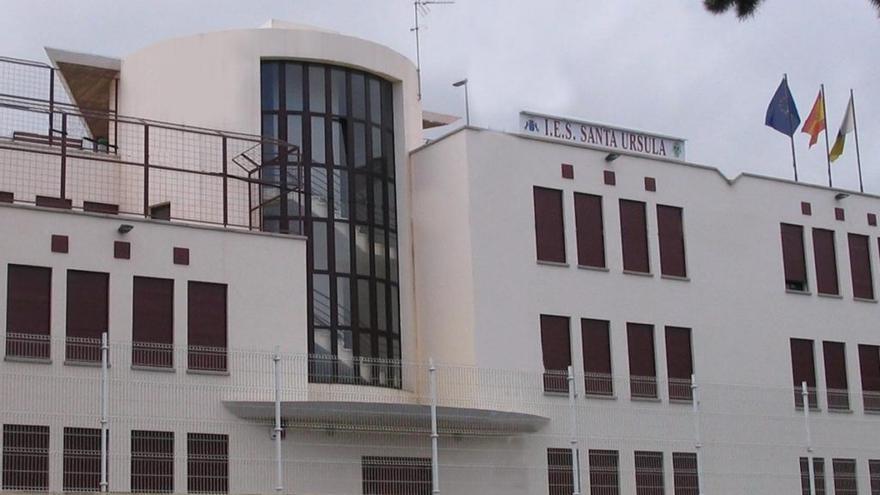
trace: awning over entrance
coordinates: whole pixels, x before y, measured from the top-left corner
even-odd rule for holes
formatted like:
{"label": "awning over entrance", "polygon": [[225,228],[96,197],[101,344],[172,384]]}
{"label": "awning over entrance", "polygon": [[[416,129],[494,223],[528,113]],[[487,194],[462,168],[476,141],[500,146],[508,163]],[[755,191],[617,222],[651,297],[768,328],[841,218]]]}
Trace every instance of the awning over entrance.
{"label": "awning over entrance", "polygon": [[[82,111],[92,111],[104,113],[110,112],[115,106],[115,102],[111,102],[111,96],[115,95],[116,89],[114,82],[119,74],[121,63],[119,59],[62,50],[46,47],[45,50],[53,66],[57,68],[63,83],[74,104]],[[91,118],[86,116],[85,120],[93,139],[107,138],[109,134],[108,120]]]}
{"label": "awning over entrance", "polygon": [[[308,429],[331,429],[361,431],[378,431],[407,433],[430,432],[430,407],[426,405],[365,402],[294,401],[281,403],[281,414],[289,427]],[[437,406],[438,433],[461,435],[506,435],[536,432],[549,422],[549,418],[530,414],[503,411]],[[275,403],[270,401],[224,401],[224,405],[234,414],[242,419],[265,420],[274,418]]]}

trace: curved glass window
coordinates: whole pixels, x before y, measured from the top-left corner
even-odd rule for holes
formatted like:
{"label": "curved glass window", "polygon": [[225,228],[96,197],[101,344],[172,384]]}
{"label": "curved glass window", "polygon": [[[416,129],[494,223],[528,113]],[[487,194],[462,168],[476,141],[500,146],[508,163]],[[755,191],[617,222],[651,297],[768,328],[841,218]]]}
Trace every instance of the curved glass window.
{"label": "curved glass window", "polygon": [[286,201],[278,197],[279,187],[264,186],[260,216],[263,230],[304,234],[309,238],[308,259],[310,381],[356,383],[400,387],[400,354],[399,301],[392,101],[392,84],[368,73],[346,68],[295,61],[263,61],[261,67],[262,134],[298,145],[301,149],[302,165],[263,167],[261,181],[302,190],[306,199],[300,205],[291,193]]}

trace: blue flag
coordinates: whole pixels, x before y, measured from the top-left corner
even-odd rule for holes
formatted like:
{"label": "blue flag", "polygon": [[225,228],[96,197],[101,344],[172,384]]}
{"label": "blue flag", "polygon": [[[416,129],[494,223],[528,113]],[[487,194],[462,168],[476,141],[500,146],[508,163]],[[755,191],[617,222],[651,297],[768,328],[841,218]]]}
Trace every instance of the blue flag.
{"label": "blue flag", "polygon": [[765,120],[765,125],[791,137],[795,133],[801,121],[792,96],[787,83],[787,79],[783,78],[770,103],[767,109]]}

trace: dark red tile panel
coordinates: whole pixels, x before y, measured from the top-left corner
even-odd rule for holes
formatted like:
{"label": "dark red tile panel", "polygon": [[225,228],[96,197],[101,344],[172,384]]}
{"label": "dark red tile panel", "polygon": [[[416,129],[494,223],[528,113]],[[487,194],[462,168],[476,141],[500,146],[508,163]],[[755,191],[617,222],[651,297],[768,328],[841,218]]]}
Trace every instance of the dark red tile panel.
{"label": "dark red tile panel", "polygon": [[181,265],[189,265],[190,261],[190,256],[189,249],[180,247],[174,247],[173,252],[173,260],[174,264]]}
{"label": "dark red tile panel", "polygon": [[807,202],[801,202],[801,210],[803,215],[807,215],[808,216],[812,214],[811,205],[811,203]]}
{"label": "dark red tile panel", "polygon": [[573,165],[563,163],[561,166],[561,172],[562,178],[568,179],[572,179],[574,178],[574,174]]}
{"label": "dark red tile panel", "polygon": [[14,201],[14,193],[10,192],[2,191],[0,191],[0,202],[5,203],[13,203]]}
{"label": "dark red tile panel", "polygon": [[612,186],[616,185],[616,179],[615,172],[606,170],[605,172],[604,170],[604,182],[606,185],[610,185]]}
{"label": "dark red tile panel", "polygon": [[651,192],[655,192],[656,190],[656,179],[652,177],[645,177],[644,180],[644,184],[645,190]]}
{"label": "dark red tile panel", "polygon": [[875,213],[868,213],[867,216],[867,221],[869,226],[876,226],[877,224],[877,217]]}
{"label": "dark red tile panel", "polygon": [[83,210],[89,212],[109,214],[118,214],[119,210],[119,206],[115,204],[87,201],[83,201]]}
{"label": "dark red tile panel", "polygon": [[36,206],[66,209],[72,209],[72,201],[69,199],[58,198],[43,196],[36,196],[35,202]]}
{"label": "dark red tile panel", "polygon": [[130,259],[130,243],[125,241],[114,241],[114,258],[119,259]]}
{"label": "dark red tile panel", "polygon": [[69,253],[69,240],[68,236],[64,235],[51,235],[51,251],[57,253]]}
{"label": "dark red tile panel", "polygon": [[837,207],[836,209],[835,207],[835,216],[836,220],[843,221],[845,220],[845,212],[843,208],[841,208]]}

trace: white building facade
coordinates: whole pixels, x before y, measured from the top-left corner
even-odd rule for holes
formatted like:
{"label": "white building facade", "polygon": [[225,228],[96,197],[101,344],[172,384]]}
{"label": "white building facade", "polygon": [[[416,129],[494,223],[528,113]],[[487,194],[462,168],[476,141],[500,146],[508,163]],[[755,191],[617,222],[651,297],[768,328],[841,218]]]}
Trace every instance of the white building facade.
{"label": "white building facade", "polygon": [[484,493],[614,494],[819,493],[880,494],[880,323],[876,294],[880,265],[880,198],[746,173],[730,180],[713,168],[685,162],[681,140],[626,130],[629,145],[581,135],[576,121],[509,133],[462,127],[426,144],[414,64],[386,47],[336,33],[273,21],[262,28],[205,34],[162,42],[118,60],[47,48],[52,65],[3,58],[0,86],[0,267],[2,346],[0,401],[2,491],[107,491],[133,493],[459,494]]}

